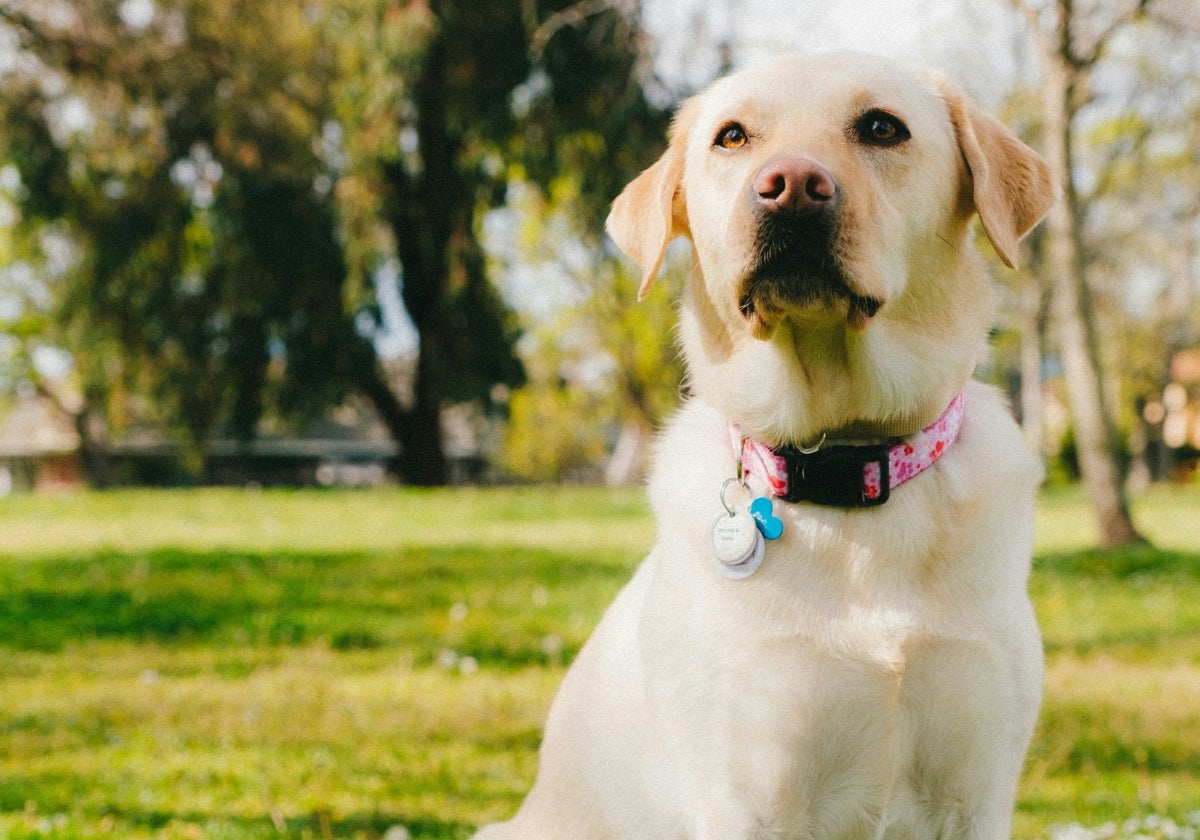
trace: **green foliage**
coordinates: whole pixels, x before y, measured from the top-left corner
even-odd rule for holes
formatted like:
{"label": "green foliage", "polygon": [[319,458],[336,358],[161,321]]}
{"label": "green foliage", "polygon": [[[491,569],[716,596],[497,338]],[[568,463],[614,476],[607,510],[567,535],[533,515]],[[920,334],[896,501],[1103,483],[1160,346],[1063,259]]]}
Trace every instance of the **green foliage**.
{"label": "green foliage", "polygon": [[641,36],[637,21],[628,19],[616,6],[598,6],[586,26],[564,25],[535,32],[534,47],[538,53],[533,84],[524,90],[522,132],[512,139],[512,157],[524,166],[527,179],[547,188],[551,200],[557,202],[569,191],[572,209],[577,213],[589,245],[598,245],[609,205],[627,181],[651,163],[665,149],[667,129],[673,107],[656,105],[648,99],[640,65],[646,58],[637,51]]}
{"label": "green foliage", "polygon": [[[335,73],[321,5],[280,9],[222,1],[158,4],[152,25],[137,30],[118,19],[107,1],[73,3],[71,14],[58,23],[44,21],[28,3],[6,5],[5,20],[37,70],[5,76],[6,91],[20,94],[0,115],[7,128],[0,157],[14,162],[21,174],[20,212],[26,229],[53,223],[77,246],[75,266],[52,286],[58,327],[51,337],[74,355],[86,409],[97,413],[117,436],[130,424],[147,423],[175,434],[198,454],[213,434],[251,437],[265,409],[293,418],[323,409],[357,386],[374,359],[369,345],[355,330],[356,307],[343,305],[345,270],[330,187],[336,175],[329,151],[317,142],[333,113],[328,91]],[[87,109],[87,127],[67,135],[57,114],[66,105]]]}
{"label": "green foliage", "polygon": [[[298,492],[181,491],[0,498],[6,536],[0,570],[0,838],[379,838],[399,824],[418,840],[467,838],[476,824],[510,815],[532,779],[545,709],[568,662],[654,536],[641,492],[559,487],[464,491]],[[1048,647],[1045,702],[1019,797],[1016,837],[1168,836],[1166,818],[1185,825],[1200,775],[1200,613],[1200,547],[1194,528],[1200,497],[1194,487],[1138,498],[1137,511],[1162,550],[1099,552],[1078,490],[1055,491],[1039,505],[1039,540],[1032,589]]]}
{"label": "green foliage", "polygon": [[604,400],[584,388],[573,387],[559,377],[552,375],[545,380],[536,376],[529,384],[511,396],[502,457],[504,466],[520,477],[536,481],[556,481],[576,475],[585,475],[602,461],[609,448],[609,436],[612,414],[605,411]]}
{"label": "green foliage", "polygon": [[[227,0],[177,0],[154,4],[150,21],[135,25],[109,0],[81,0],[56,17],[31,0],[0,4],[0,25],[18,46],[23,62],[2,81],[0,158],[20,172],[19,227],[30,243],[37,228],[57,224],[78,251],[71,272],[53,282],[55,341],[74,355],[86,412],[104,420],[116,436],[137,423],[169,430],[200,456],[213,435],[253,436],[265,412],[286,420],[306,418],[357,390],[373,401],[400,444],[408,478],[423,484],[445,479],[437,415],[445,402],[491,402],[496,386],[518,387],[525,375],[512,349],[519,327],[490,283],[476,231],[482,214],[502,201],[512,171],[548,188],[591,246],[600,240],[600,208],[652,151],[642,140],[661,135],[666,113],[647,104],[637,77],[639,39],[623,11],[602,4],[581,14],[568,0],[533,5],[514,1],[402,3],[331,0],[279,8]],[[402,406],[378,368],[366,326],[381,321],[372,281],[381,262],[399,257],[403,300],[420,337],[422,352],[411,406]],[[552,185],[571,182],[569,194]]]}
{"label": "green foliage", "polygon": [[[509,204],[524,216],[525,226],[500,271],[541,271],[561,286],[550,293],[565,302],[550,317],[529,322],[522,350],[530,382],[512,398],[503,466],[519,475],[540,480],[564,478],[597,466],[613,447],[622,427],[637,427],[645,440],[677,404],[683,372],[673,339],[673,288],[638,304],[636,294],[640,280],[604,240],[602,226],[612,200],[632,177],[651,163],[664,149],[671,108],[651,103],[639,77],[636,27],[614,8],[600,8],[587,28],[570,26],[538,30],[533,41],[537,58],[531,79],[520,91],[521,131],[510,140],[511,179],[538,185],[535,193],[521,192]],[[686,267],[673,265],[674,287]],[[588,41],[609,45],[605,50],[588,46]]]}
{"label": "green foliage", "polygon": [[510,272],[540,270],[560,285],[554,292],[562,299],[551,316],[531,324],[522,345],[530,381],[512,396],[502,464],[517,475],[536,480],[555,480],[593,470],[610,450],[623,427],[634,427],[647,442],[678,404],[685,370],[674,339],[675,301],[687,270],[686,259],[670,258],[657,288],[643,301],[636,300],[640,278],[626,260],[614,254],[597,251],[587,261],[558,250],[560,240],[575,242],[572,223],[539,195],[525,195],[519,207],[528,225],[512,248]]}

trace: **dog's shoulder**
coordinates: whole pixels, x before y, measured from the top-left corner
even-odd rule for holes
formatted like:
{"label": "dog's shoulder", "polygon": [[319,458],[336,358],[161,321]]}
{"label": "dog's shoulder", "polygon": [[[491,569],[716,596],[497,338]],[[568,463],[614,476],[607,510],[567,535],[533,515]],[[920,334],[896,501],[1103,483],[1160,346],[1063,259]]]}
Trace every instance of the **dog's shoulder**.
{"label": "dog's shoulder", "polygon": [[720,510],[720,488],[726,480],[735,477],[736,465],[727,420],[716,410],[703,401],[694,398],[685,401],[665,425],[657,439],[649,474],[648,491],[650,502],[661,522],[664,516],[674,518],[682,514],[703,519]]}
{"label": "dog's shoulder", "polygon": [[1015,418],[1008,398],[996,387],[973,380],[966,385],[963,428],[956,446],[968,469],[973,465],[983,479],[994,482],[1002,482],[1026,494],[1042,483],[1045,474],[1043,464],[1030,447]]}

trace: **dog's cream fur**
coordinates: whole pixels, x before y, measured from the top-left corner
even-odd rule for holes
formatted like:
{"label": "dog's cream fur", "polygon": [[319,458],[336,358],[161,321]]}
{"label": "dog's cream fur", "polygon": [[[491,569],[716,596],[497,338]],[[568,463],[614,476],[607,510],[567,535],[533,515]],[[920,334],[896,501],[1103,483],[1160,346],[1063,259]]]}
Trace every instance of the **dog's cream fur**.
{"label": "dog's cream fur", "polygon": [[[992,320],[990,282],[970,239],[975,213],[1003,261],[1013,264],[1018,239],[1042,217],[1054,195],[1042,160],[939,76],[869,56],[841,55],[778,60],[721,80],[681,108],[667,153],[621,193],[608,220],[611,235],[642,269],[647,293],[669,240],[683,234],[695,245],[695,267],[681,306],[681,334],[693,395],[662,434],[648,490],[658,525],[658,543],[607,612],[569,671],[549,714],[536,784],[513,820],[481,830],[479,840],[745,840],[752,838],[1007,840],[1017,779],[1040,702],[1041,646],[1026,588],[1032,539],[1032,503],[1041,474],[998,392],[969,380]],[[773,445],[814,441],[823,433],[854,428],[856,437],[922,428],[965,386],[967,416],[959,439],[935,467],[896,489],[884,507],[854,510],[776,503],[786,529],[753,577],[731,582],[713,568],[710,529],[723,510],[719,490],[735,472],[728,422]],[[743,294],[755,260],[753,178],[766,164],[782,158],[813,160],[834,176],[841,198],[835,247],[849,294],[783,309],[746,309]],[[874,108],[901,119],[912,138],[890,149],[866,145],[854,134],[855,120]],[[737,149],[717,148],[713,138],[735,120],[750,138]],[[850,293],[882,303],[873,316],[854,309]]]}

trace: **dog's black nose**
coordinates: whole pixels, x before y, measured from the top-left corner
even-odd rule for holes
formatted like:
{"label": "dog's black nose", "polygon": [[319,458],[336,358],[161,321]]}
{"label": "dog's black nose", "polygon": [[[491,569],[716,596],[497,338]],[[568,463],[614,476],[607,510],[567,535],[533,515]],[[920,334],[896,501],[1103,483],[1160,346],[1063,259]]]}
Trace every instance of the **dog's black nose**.
{"label": "dog's black nose", "polygon": [[832,175],[818,163],[805,158],[788,158],[773,161],[765,165],[756,175],[752,187],[759,205],[767,212],[789,211],[799,213],[806,213],[830,210],[836,206],[839,193],[837,185]]}

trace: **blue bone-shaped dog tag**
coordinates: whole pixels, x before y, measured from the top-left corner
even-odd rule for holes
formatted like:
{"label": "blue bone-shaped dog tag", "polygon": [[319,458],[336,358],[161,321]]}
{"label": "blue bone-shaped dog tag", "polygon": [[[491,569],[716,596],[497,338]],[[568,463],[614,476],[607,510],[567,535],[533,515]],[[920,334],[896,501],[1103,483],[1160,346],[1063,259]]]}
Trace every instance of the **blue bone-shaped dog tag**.
{"label": "blue bone-shaped dog tag", "polygon": [[783,531],[783,523],[781,519],[773,515],[773,506],[771,500],[765,497],[758,497],[753,500],[749,509],[758,529],[766,539],[771,540],[779,539]]}

